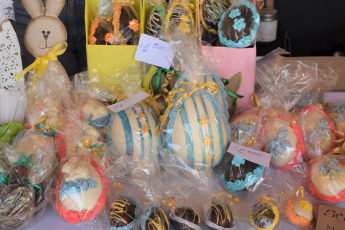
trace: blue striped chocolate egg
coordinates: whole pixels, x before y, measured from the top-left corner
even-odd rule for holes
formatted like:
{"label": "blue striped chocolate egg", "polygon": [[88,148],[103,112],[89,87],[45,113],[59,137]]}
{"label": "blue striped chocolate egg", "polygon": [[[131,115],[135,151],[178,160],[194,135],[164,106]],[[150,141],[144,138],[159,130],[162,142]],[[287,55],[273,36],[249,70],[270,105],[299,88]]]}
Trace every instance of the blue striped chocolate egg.
{"label": "blue striped chocolate egg", "polygon": [[205,166],[209,167],[213,167],[222,162],[227,147],[230,142],[230,129],[224,114],[219,103],[209,94],[203,91],[199,91],[184,99],[175,107],[169,112],[166,134],[167,149],[171,151],[187,163],[190,167],[198,169],[205,169]]}
{"label": "blue striped chocolate egg", "polygon": [[126,155],[130,156],[134,160],[140,160],[145,161],[153,159],[157,154],[160,141],[159,140],[159,135],[156,130],[158,124],[158,120],[155,114],[151,110],[147,104],[141,102],[125,110],[115,113],[111,113],[110,119],[106,128],[107,144],[115,149],[116,153],[123,156]]}

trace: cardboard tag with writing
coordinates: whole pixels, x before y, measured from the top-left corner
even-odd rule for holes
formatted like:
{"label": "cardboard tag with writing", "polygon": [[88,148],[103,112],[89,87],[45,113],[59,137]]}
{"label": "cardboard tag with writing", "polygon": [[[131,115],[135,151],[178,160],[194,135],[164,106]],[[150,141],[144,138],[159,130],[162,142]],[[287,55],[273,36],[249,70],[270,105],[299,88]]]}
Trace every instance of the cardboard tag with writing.
{"label": "cardboard tag with writing", "polygon": [[326,205],[320,205],[319,207],[317,223],[316,228],[316,230],[344,230],[345,228],[345,209],[340,208]]}
{"label": "cardboard tag with writing", "polygon": [[134,95],[129,98],[114,104],[107,106],[108,109],[115,113],[117,113],[121,111],[131,107],[141,101],[145,99],[150,96],[150,95],[142,91]]}

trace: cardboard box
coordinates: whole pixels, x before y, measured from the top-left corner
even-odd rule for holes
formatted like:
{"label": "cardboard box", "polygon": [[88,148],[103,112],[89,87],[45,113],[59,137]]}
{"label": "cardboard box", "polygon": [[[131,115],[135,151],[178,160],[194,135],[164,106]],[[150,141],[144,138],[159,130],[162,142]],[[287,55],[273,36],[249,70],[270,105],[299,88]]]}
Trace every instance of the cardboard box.
{"label": "cardboard box", "polygon": [[[86,42],[87,59],[88,71],[95,69],[106,76],[112,75],[115,71],[118,72],[124,71],[130,67],[136,68],[141,74],[141,63],[134,60],[137,45],[89,45],[88,37],[89,35],[90,25],[92,17],[94,16],[93,13],[97,7],[99,0],[85,0],[85,20]],[[135,0],[134,8],[137,12],[139,16],[139,23],[142,24],[142,18],[141,14],[142,10],[142,0]],[[144,27],[140,26],[140,33],[142,32],[141,29]]]}

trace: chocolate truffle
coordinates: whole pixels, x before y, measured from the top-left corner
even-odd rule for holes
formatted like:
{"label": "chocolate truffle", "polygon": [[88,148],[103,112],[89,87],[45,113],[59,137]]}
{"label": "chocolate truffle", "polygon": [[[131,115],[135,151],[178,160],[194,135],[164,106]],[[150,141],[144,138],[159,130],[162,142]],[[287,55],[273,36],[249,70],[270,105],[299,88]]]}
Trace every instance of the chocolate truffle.
{"label": "chocolate truffle", "polygon": [[254,41],[259,25],[260,18],[258,13],[257,13],[253,4],[248,1],[239,1],[232,4],[228,11],[224,12],[218,25],[218,33],[221,44],[229,47],[240,48],[249,46]]}
{"label": "chocolate truffle", "polygon": [[[211,205],[211,211],[208,218],[209,221],[217,226],[224,228],[230,228],[234,226],[235,224],[233,214],[231,210],[230,206],[223,202],[218,200],[214,200]],[[208,226],[212,229],[217,229],[217,228],[210,226]]]}
{"label": "chocolate truffle", "polygon": [[151,207],[150,213],[147,218],[144,225],[144,230],[169,230],[169,221],[166,214],[162,208],[158,207],[153,207],[152,209]]}
{"label": "chocolate truffle", "polygon": [[194,208],[186,207],[182,207],[180,208],[175,208],[177,209],[171,211],[171,215],[170,215],[172,223],[175,229],[184,230],[193,230],[196,228],[193,228],[186,224],[181,222],[181,219],[190,223],[196,226],[200,227],[200,221],[201,223],[200,217],[196,210],[192,209]]}
{"label": "chocolate truffle", "polygon": [[165,8],[162,6],[155,6],[151,11],[148,17],[145,30],[146,34],[151,35],[149,36],[159,37],[160,32],[162,28],[166,15]]}
{"label": "chocolate truffle", "polygon": [[262,229],[267,229],[265,228],[273,229],[277,223],[278,222],[279,214],[277,217],[275,210],[273,210],[278,208],[274,205],[269,203],[263,202],[259,202],[253,206],[250,216],[251,223],[254,227]]}
{"label": "chocolate truffle", "polygon": [[18,184],[22,184],[23,182],[22,180],[24,180],[24,182],[29,182],[30,181],[26,181],[28,176],[28,170],[25,166],[21,165],[16,165],[12,167],[9,176],[9,184],[15,185]]}
{"label": "chocolate truffle", "polygon": [[136,217],[136,209],[137,207],[134,201],[129,198],[125,196],[120,196],[111,204],[110,208],[109,219],[109,223],[111,227],[120,228],[120,227],[131,226],[130,228],[131,230],[134,226],[134,221]]}
{"label": "chocolate truffle", "polygon": [[4,229],[8,228],[13,229],[17,228],[24,223],[28,215],[30,210],[34,203],[35,197],[34,192],[32,188],[26,185],[11,185],[7,186],[0,186],[0,217],[9,217],[0,222],[0,229]]}

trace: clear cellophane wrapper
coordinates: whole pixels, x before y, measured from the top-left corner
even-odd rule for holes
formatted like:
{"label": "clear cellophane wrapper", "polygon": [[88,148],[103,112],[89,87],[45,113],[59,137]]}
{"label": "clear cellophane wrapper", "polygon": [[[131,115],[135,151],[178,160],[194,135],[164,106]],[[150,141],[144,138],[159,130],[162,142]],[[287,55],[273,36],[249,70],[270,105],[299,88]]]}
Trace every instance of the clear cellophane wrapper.
{"label": "clear cellophane wrapper", "polygon": [[112,45],[134,45],[138,44],[139,36],[139,16],[134,7],[132,1],[116,0],[107,0],[101,1],[99,3],[98,9],[94,12],[94,16],[90,26],[89,44]]}
{"label": "clear cellophane wrapper", "polygon": [[162,0],[148,0],[150,1],[145,1],[146,3],[146,9],[148,9],[146,19],[145,26],[145,34],[162,39],[164,39],[164,29],[165,21],[167,14],[166,5],[166,1]]}
{"label": "clear cellophane wrapper", "polygon": [[59,215],[66,221],[72,224],[77,224],[81,222],[86,225],[95,226],[97,225],[96,218],[105,206],[106,202],[106,197],[109,190],[109,184],[104,174],[104,172],[96,158],[90,158],[88,150],[82,149],[77,155],[70,157],[66,157],[61,160],[55,189],[54,206],[58,215]]}

